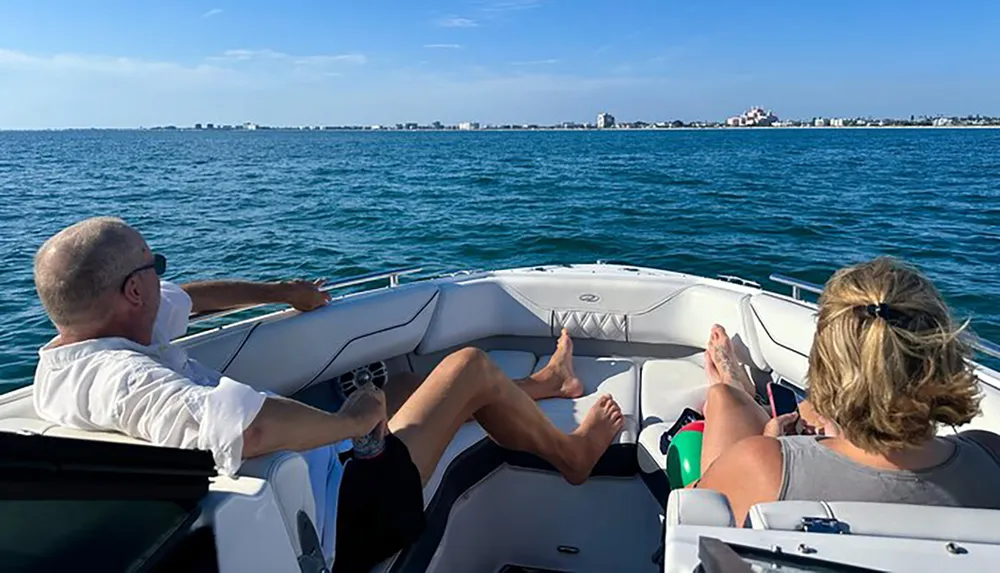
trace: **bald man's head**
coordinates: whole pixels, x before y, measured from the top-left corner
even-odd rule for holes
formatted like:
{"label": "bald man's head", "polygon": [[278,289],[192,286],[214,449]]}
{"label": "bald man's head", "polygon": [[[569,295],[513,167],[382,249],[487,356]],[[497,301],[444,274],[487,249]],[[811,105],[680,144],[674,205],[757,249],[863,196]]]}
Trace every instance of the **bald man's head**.
{"label": "bald man's head", "polygon": [[120,219],[108,217],[98,217],[85,220],[68,227],[46,241],[35,255],[34,272],[35,284],[43,305],[53,322],[59,327],[74,328],[89,325],[108,312],[109,302],[121,287],[122,282],[128,274],[144,261],[145,253],[148,248],[142,236]]}

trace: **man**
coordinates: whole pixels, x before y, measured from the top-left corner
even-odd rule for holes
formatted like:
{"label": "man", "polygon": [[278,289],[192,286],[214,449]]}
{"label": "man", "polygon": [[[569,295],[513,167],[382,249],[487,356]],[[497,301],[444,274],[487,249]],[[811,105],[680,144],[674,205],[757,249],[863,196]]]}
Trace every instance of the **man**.
{"label": "man", "polygon": [[498,445],[536,454],[556,467],[571,484],[582,483],[623,424],[622,412],[609,395],[601,397],[578,428],[568,435],[555,428],[531,398],[580,395],[581,386],[572,369],[572,344],[565,332],[551,361],[543,370],[515,384],[478,349],[465,349],[447,356],[410,395],[399,398],[400,407],[389,420],[385,451],[375,458],[350,460],[344,468],[337,457],[347,439],[365,435],[386,417],[386,398],[379,392],[356,392],[338,413],[328,413],[283,397],[266,395],[201,365],[169,341],[184,334],[189,313],[266,302],[285,302],[304,312],[325,304],[329,299],[310,283],[201,282],[178,287],[158,280],[166,260],[151,252],[141,235],[118,218],[93,218],[75,224],[47,240],[35,257],[35,284],[43,304],[59,335],[42,348],[34,385],[34,403],[41,417],[59,424],[89,430],[111,430],[166,446],[211,450],[222,473],[236,473],[242,460],[280,450],[303,451],[309,464],[324,554],[337,571],[365,571],[414,540],[424,527],[422,490],[455,433],[466,420],[474,417]]}

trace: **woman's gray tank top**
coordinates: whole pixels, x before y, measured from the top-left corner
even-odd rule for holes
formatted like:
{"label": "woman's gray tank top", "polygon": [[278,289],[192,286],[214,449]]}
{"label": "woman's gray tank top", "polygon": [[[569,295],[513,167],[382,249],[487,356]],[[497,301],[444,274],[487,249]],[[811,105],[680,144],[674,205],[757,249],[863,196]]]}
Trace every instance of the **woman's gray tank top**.
{"label": "woman's gray tank top", "polygon": [[1000,460],[979,443],[967,437],[956,435],[943,438],[955,444],[954,453],[944,462],[934,467],[916,471],[902,470],[882,470],[859,464],[819,443],[824,438],[813,436],[792,436],[779,438],[783,455],[782,484],[778,499],[785,500],[880,502],[1000,509]]}

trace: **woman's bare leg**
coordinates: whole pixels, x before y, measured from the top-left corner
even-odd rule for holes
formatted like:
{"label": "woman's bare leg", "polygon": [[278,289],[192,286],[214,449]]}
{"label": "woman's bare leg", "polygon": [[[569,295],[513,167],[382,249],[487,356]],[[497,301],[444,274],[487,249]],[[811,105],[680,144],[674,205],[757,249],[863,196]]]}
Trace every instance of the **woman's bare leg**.
{"label": "woman's bare leg", "polygon": [[744,438],[761,435],[769,418],[765,411],[756,403],[750,391],[754,386],[736,358],[731,341],[722,326],[714,325],[712,329],[705,357],[709,386],[704,410],[705,426],[702,443],[701,470],[703,474],[721,453]]}

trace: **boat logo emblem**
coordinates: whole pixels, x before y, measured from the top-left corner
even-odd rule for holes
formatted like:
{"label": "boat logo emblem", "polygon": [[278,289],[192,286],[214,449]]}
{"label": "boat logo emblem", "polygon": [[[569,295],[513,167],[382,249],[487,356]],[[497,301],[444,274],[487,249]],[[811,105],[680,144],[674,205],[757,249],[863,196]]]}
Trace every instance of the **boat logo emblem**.
{"label": "boat logo emblem", "polygon": [[591,303],[595,303],[601,300],[601,298],[599,295],[591,293],[585,293],[578,296],[579,300],[583,302]]}

